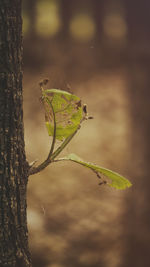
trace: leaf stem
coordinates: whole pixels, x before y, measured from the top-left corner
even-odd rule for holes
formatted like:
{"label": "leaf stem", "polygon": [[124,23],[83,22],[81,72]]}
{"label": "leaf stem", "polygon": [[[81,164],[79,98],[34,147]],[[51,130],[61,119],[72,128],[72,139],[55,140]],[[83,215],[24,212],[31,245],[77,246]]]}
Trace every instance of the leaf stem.
{"label": "leaf stem", "polygon": [[61,152],[67,145],[72,139],[80,128],[80,124],[79,126],[75,132],[67,138],[64,141],[55,151],[51,156],[52,145],[49,153],[49,154],[46,160],[42,163],[36,167],[33,167],[29,169],[29,175],[32,175],[37,173],[45,169],[50,163],[54,162],[54,160]]}
{"label": "leaf stem", "polygon": [[56,138],[56,118],[52,103],[51,102],[53,101],[49,101],[49,100],[46,96],[46,100],[50,106],[51,106],[54,120],[54,129],[52,142],[49,154],[48,155],[47,159],[51,159],[50,158],[53,152],[55,144]]}
{"label": "leaf stem", "polygon": [[61,152],[67,145],[72,139],[75,135],[79,129],[81,127],[78,127],[78,128],[74,133],[64,140],[64,141],[61,145],[61,147],[60,145],[52,155],[51,158],[52,162]]}

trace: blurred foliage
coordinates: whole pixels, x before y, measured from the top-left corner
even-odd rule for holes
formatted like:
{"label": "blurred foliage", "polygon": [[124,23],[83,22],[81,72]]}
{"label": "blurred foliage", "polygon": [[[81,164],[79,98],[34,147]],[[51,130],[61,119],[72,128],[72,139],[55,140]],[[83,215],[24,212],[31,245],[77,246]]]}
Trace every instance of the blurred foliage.
{"label": "blurred foliage", "polygon": [[104,29],[105,34],[110,38],[119,39],[124,39],[126,37],[127,31],[127,27],[125,19],[120,15],[122,14],[108,14],[104,19],[103,23]]}
{"label": "blurred foliage", "polygon": [[[63,18],[63,12],[61,12],[61,1],[56,1],[52,0],[50,1],[44,0],[46,1],[41,1],[37,0],[34,4],[34,12],[36,13],[35,30],[35,34],[42,37],[51,37],[57,35],[62,31],[63,20],[68,18]],[[79,4],[75,8],[72,1],[68,1],[68,5],[71,6],[72,11],[71,18],[69,13],[70,22],[68,19],[68,26],[70,32],[70,36],[75,39],[79,41],[84,42],[91,40],[95,37],[97,25],[96,18],[93,16],[95,11],[93,10],[97,8],[95,0],[95,6],[91,3],[89,6],[89,0],[87,3],[81,0],[81,8]],[[102,22],[104,30],[104,34],[110,38],[118,39],[124,38],[127,32],[126,21],[125,23],[124,15],[122,11],[123,9],[121,4],[119,4],[117,9],[117,13],[114,13],[114,9],[109,6],[104,9],[104,18]],[[24,8],[23,16],[24,22],[24,34],[26,35],[30,29],[29,20],[29,16],[27,8]]]}
{"label": "blurred foliage", "polygon": [[88,14],[84,14],[85,13],[81,14],[77,14],[72,20],[70,25],[70,29],[72,37],[80,41],[88,41],[94,38],[95,32],[95,24],[93,18]]}
{"label": "blurred foliage", "polygon": [[47,145],[49,141],[43,123],[43,112],[39,107],[39,91],[37,87],[38,81],[46,76],[50,77],[50,88],[66,89],[80,96],[87,103],[95,119],[83,127],[81,132],[74,138],[71,146],[67,150],[67,155],[73,151],[90,161],[91,156],[97,164],[101,162],[103,166],[117,170],[132,179],[133,187],[123,193],[117,193],[104,187],[99,188],[89,172],[72,164],[70,168],[64,164],[51,167],[29,181],[29,213],[30,235],[34,266],[43,267],[116,267],[149,266],[149,251],[150,247],[149,232],[149,216],[150,212],[149,205],[149,150],[149,73],[150,21],[149,17],[150,1],[124,0],[83,0],[79,1],[67,0],[51,1],[39,0],[24,0],[24,67],[25,71],[24,78],[26,138],[28,157],[32,162],[35,158],[45,159],[49,149]]}
{"label": "blurred foliage", "polygon": [[44,37],[49,37],[54,35],[59,31],[60,27],[60,20],[58,12],[58,5],[56,1],[39,1],[37,4],[37,13],[36,30],[37,34],[38,34]]}

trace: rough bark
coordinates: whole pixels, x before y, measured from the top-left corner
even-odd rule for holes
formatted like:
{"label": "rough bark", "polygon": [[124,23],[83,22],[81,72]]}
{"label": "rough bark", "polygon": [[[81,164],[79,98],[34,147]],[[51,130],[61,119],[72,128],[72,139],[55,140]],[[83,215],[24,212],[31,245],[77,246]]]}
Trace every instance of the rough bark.
{"label": "rough bark", "polygon": [[26,210],[26,195],[28,176],[28,165],[26,159],[24,145],[23,114],[22,103],[23,103],[22,94],[22,37],[21,0],[1,0],[0,3],[0,266],[11,267],[27,267],[31,266],[30,254],[28,247],[28,236]]}

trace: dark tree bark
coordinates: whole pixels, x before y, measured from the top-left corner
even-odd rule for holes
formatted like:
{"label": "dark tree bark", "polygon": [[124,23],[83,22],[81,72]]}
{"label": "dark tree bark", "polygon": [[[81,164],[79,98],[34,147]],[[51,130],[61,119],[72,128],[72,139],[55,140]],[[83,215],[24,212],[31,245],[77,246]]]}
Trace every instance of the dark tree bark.
{"label": "dark tree bark", "polygon": [[28,247],[28,236],[26,212],[26,195],[28,176],[28,164],[26,160],[24,145],[23,113],[22,104],[23,101],[22,96],[22,30],[21,7],[21,0],[1,0],[0,3],[0,266],[11,267],[31,267],[30,253]]}

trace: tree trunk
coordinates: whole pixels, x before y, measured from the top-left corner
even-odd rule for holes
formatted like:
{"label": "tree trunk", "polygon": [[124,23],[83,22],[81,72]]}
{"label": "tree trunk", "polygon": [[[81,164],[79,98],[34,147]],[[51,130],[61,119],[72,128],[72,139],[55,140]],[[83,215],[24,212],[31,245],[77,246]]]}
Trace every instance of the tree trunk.
{"label": "tree trunk", "polygon": [[73,2],[71,0],[67,1],[69,0],[61,0],[60,5],[60,9],[62,22],[62,26],[61,31],[59,35],[60,39],[63,39],[61,40],[65,41],[69,40],[70,36],[70,24],[72,16],[72,6]]}
{"label": "tree trunk", "polygon": [[0,3],[0,267],[27,267],[31,266],[30,254],[28,247],[28,236],[26,210],[26,193],[28,177],[28,164],[26,160],[24,145],[23,115],[22,104],[23,101],[22,96],[22,30],[21,7],[21,0],[1,0]]}
{"label": "tree trunk", "polygon": [[37,0],[25,0],[24,4],[25,6],[29,21],[29,30],[28,34],[31,39],[32,39],[33,41],[36,36],[36,24],[37,12],[36,8],[37,4]]}
{"label": "tree trunk", "polygon": [[129,28],[129,38],[131,42],[135,45],[140,44],[142,44],[146,42],[150,42],[150,19],[149,15],[150,5],[150,1],[146,0],[141,1],[139,0],[131,0],[133,1],[128,0],[124,0],[124,4],[126,8],[127,20],[127,21]]}
{"label": "tree trunk", "polygon": [[102,35],[104,34],[103,29],[103,24],[104,8],[106,3],[104,3],[108,1],[104,0],[96,0],[93,2],[94,12],[96,27],[96,40],[98,43],[101,42],[104,36]]}
{"label": "tree trunk", "polygon": [[[150,176],[150,144],[149,140],[150,136],[149,102],[150,96],[150,77],[149,73],[150,67],[150,63],[149,46],[147,46],[149,37],[148,9],[149,1],[145,1],[141,3],[138,1],[133,1],[126,0],[129,31],[129,48],[130,56],[127,68],[128,72],[128,77],[129,83],[128,94],[130,106],[131,130],[131,152],[130,150],[131,157],[130,161],[131,167],[130,173],[133,183],[133,187],[129,194],[126,202],[127,206],[126,212],[123,219],[124,227],[124,239],[125,243],[124,256],[122,267],[130,267],[134,266],[139,267],[143,266],[148,267],[149,265],[150,237]],[[131,48],[134,44],[134,50]],[[146,47],[149,49],[142,49]]]}
{"label": "tree trunk", "polygon": [[128,92],[129,96],[130,104],[131,132],[131,138],[130,165],[131,163],[130,175],[132,178],[133,183],[133,187],[129,194],[127,198],[126,207],[126,212],[123,219],[124,229],[124,257],[122,267],[132,267],[134,266],[139,267],[143,266],[148,267],[149,265],[150,237],[150,175],[150,144],[149,140],[150,134],[149,108],[150,90],[150,78],[149,73],[150,65],[143,65],[142,60],[135,63],[130,64],[130,68],[128,65],[129,85],[129,90]]}

